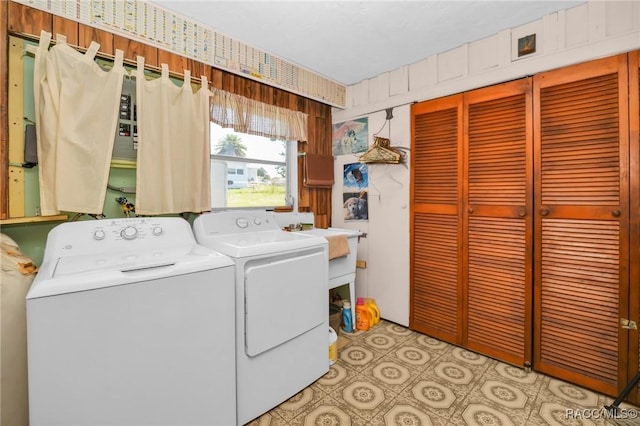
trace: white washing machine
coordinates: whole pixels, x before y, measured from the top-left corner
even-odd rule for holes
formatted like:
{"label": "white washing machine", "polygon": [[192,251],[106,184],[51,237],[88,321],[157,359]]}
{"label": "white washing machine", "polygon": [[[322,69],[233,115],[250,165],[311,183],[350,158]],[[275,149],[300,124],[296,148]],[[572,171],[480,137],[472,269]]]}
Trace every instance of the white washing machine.
{"label": "white washing machine", "polygon": [[325,238],[282,231],[270,213],[258,211],[223,211],[203,214],[194,220],[194,233],[199,243],[231,257],[236,263],[236,293],[237,415],[239,424],[244,424],[291,397],[325,374],[329,368],[327,331],[328,327],[327,299],[328,295],[328,245]]}
{"label": "white washing machine", "polygon": [[127,218],[63,223],[55,227],[48,235],[43,264],[27,295],[27,316],[30,425],[236,425],[235,405],[235,344],[234,263],[230,258],[196,243],[189,223],[181,218]]}

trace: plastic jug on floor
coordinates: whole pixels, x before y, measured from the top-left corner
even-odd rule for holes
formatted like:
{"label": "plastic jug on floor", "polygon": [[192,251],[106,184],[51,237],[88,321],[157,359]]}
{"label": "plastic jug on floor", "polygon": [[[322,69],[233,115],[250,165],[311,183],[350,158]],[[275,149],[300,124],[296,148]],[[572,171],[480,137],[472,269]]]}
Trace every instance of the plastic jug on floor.
{"label": "plastic jug on floor", "polygon": [[332,365],[337,361],[337,335],[333,328],[329,326],[329,364]]}
{"label": "plastic jug on floor", "polygon": [[358,298],[356,305],[356,329],[363,331],[367,331],[369,329],[371,321],[370,317],[370,313],[368,308],[365,304],[363,298]]}
{"label": "plastic jug on floor", "polygon": [[375,299],[371,298],[365,298],[364,301],[365,305],[368,309],[370,313],[371,318],[371,322],[370,326],[373,326],[380,322],[380,312],[378,307],[375,302]]}
{"label": "plastic jug on floor", "polygon": [[349,333],[353,333],[353,324],[352,311],[351,307],[350,302],[346,301],[343,304],[343,308],[342,313],[343,317],[342,322],[343,322],[342,327],[343,331]]}

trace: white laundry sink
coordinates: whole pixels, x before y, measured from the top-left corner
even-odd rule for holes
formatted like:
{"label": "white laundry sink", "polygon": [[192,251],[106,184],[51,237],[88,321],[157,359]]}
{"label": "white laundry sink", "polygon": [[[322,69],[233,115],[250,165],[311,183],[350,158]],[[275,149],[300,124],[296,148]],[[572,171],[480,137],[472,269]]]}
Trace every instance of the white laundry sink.
{"label": "white laundry sink", "polygon": [[331,279],[356,272],[357,249],[358,239],[360,232],[348,229],[334,228],[322,229],[324,228],[315,228],[313,229],[300,232],[325,237],[346,234],[348,240],[350,253],[348,255],[332,259],[329,262],[329,279]]}

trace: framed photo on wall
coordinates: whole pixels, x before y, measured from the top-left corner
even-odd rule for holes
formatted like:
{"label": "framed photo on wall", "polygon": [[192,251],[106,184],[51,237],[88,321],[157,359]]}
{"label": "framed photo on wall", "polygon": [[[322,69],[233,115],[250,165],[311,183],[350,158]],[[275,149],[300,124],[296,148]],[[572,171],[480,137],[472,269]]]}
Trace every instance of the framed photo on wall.
{"label": "framed photo on wall", "polygon": [[333,154],[335,156],[363,152],[368,148],[368,117],[357,119],[335,124],[333,126],[332,138]]}

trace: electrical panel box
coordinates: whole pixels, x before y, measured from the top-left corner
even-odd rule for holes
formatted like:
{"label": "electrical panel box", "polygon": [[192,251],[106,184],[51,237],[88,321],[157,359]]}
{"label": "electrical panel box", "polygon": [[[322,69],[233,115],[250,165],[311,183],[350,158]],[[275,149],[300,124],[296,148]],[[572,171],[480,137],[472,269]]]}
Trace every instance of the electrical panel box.
{"label": "electrical panel box", "polygon": [[122,92],[120,97],[119,114],[113,150],[112,159],[120,161],[131,161],[135,162],[137,158],[137,120],[136,97],[136,84],[135,79],[125,75],[123,83]]}

